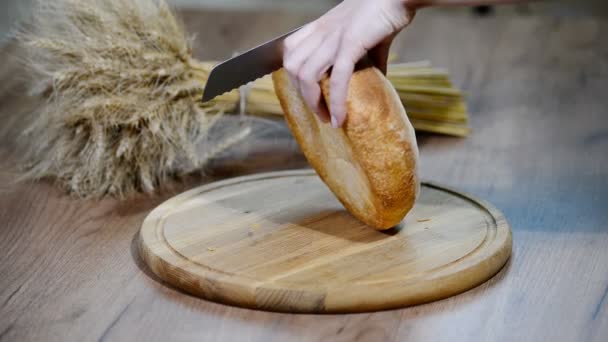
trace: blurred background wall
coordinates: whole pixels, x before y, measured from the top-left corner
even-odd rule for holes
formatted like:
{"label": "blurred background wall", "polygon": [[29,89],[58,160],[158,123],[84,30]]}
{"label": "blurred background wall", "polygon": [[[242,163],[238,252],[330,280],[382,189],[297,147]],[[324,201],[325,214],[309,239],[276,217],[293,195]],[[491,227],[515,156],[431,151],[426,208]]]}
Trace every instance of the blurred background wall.
{"label": "blurred background wall", "polygon": [[[179,8],[205,9],[204,8],[242,11],[273,10],[323,12],[340,2],[339,0],[166,0],[171,4]],[[535,13],[541,13],[553,15],[583,15],[604,16],[608,18],[608,0],[555,0],[551,1],[540,1],[524,5],[499,7],[493,12],[500,14],[529,15]],[[26,16],[34,0],[0,0],[0,42],[5,41],[7,35],[15,23]],[[460,11],[472,9],[443,9],[442,10]]]}

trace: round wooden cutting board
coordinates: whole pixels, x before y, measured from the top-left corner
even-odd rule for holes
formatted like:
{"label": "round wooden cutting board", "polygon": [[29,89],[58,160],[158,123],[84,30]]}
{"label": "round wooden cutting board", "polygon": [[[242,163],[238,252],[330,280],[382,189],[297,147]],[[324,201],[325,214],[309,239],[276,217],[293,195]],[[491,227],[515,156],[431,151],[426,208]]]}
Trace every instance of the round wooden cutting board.
{"label": "round wooden cutting board", "polygon": [[487,280],[501,269],[511,253],[511,231],[503,215],[490,205],[455,191],[427,183],[423,184],[420,198],[414,208],[399,226],[387,231],[377,231],[361,223],[348,214],[312,169],[269,173],[232,179],[200,187],[174,197],[153,210],[145,220],[140,232],[140,254],[154,273],[169,284],[209,300],[245,307],[284,312],[355,312],[403,307],[444,298],[467,290]]}

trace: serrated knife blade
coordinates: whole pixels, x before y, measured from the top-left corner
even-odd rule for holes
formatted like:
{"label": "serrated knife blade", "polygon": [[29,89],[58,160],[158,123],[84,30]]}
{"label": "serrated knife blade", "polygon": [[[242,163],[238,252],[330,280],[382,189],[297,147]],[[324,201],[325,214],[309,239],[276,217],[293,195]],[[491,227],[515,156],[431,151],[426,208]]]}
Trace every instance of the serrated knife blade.
{"label": "serrated knife blade", "polygon": [[281,68],[283,64],[283,41],[290,35],[300,29],[300,27],[264,43],[245,52],[239,55],[222,62],[214,67],[211,71],[205,86],[202,99],[203,103],[225,93],[273,72]]}

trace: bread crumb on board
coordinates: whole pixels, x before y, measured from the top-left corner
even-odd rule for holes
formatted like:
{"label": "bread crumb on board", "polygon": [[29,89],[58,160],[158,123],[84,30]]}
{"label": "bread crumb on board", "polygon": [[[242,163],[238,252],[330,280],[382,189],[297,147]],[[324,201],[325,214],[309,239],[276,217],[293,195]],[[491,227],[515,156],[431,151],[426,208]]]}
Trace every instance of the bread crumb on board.
{"label": "bread crumb on board", "polygon": [[429,218],[425,218],[423,219],[417,219],[417,222],[427,222],[432,220]]}
{"label": "bread crumb on board", "polygon": [[259,229],[261,227],[260,224],[255,223],[251,225],[251,229],[254,230]]}
{"label": "bread crumb on board", "polygon": [[208,246],[207,251],[212,252],[216,251],[216,248],[210,247],[209,248]]}

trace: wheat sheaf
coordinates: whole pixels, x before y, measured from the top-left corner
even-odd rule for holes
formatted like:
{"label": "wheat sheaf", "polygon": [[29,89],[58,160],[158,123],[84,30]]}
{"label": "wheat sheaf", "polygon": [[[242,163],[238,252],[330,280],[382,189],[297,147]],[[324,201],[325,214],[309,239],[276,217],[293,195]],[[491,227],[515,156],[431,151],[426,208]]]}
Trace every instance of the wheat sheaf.
{"label": "wheat sheaf", "polygon": [[[246,136],[249,130],[245,127],[213,141],[205,141],[210,131],[216,127],[225,111],[232,109],[234,101],[213,101],[202,105],[200,99],[211,65],[197,61],[192,56],[191,42],[182,25],[164,0],[37,0],[32,18],[17,31],[16,37],[24,52],[23,60],[31,82],[31,93],[44,95],[46,102],[34,116],[23,136],[28,146],[25,162],[24,179],[50,178],[57,181],[71,193],[84,197],[123,196],[135,192],[154,192],[168,180],[199,169],[213,156]],[[201,153],[196,147],[202,144],[207,153]]]}

